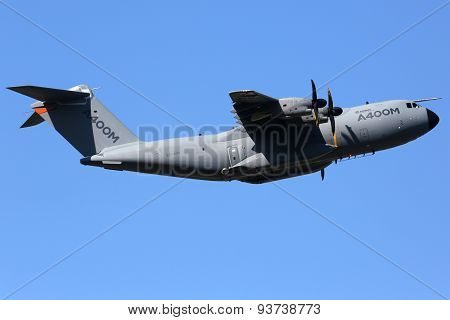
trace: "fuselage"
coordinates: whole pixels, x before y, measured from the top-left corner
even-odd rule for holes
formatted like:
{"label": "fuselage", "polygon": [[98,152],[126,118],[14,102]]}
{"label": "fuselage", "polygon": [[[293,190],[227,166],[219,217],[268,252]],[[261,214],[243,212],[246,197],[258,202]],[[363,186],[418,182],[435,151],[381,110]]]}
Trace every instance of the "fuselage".
{"label": "fuselage", "polygon": [[[336,137],[332,135],[330,122],[321,123],[318,128],[310,123],[302,123],[292,119],[291,125],[301,128],[293,141],[286,142],[284,138],[282,143],[271,136],[267,136],[270,143],[261,144],[248,134],[244,127],[237,127],[223,133],[169,139],[156,141],[140,141],[109,148],[94,156],[82,159],[80,163],[116,170],[124,170],[208,180],[238,180],[255,183],[286,178],[315,172],[327,166],[335,160],[367,153],[371,153],[401,145],[422,136],[437,125],[439,118],[431,111],[409,100],[391,100],[343,109],[343,113],[336,117]],[[265,180],[263,170],[272,174],[273,179]]]}

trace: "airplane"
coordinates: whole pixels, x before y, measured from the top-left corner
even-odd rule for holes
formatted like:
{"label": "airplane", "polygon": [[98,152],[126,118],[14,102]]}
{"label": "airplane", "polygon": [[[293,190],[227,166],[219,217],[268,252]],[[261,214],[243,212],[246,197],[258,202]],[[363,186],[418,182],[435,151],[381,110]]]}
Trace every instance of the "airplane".
{"label": "airplane", "polygon": [[319,172],[323,181],[326,167],[339,160],[369,154],[401,145],[416,139],[433,129],[439,123],[439,117],[432,111],[417,104],[441,98],[434,98],[415,100],[392,100],[365,104],[349,108],[335,107],[330,89],[326,100],[318,98],[315,83],[311,79],[312,93],[311,98],[286,98],[276,99],[252,90],[233,91],[229,93],[233,104],[232,112],[237,120],[238,125],[229,130],[215,134],[184,137],[152,141],[142,141],[128,129],[95,97],[92,89],[82,84],[65,90],[33,86],[18,86],[7,88],[36,100],[31,106],[33,113],[20,128],[35,126],[46,121],[83,155],[80,164],[113,170],[128,171],[214,181],[238,181],[256,184]]}

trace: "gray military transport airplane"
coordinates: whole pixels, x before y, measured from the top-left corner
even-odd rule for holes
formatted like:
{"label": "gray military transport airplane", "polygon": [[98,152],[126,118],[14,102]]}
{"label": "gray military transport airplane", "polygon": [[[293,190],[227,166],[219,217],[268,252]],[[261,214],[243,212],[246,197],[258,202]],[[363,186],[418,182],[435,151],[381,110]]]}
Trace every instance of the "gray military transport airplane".
{"label": "gray military transport airplane", "polygon": [[439,98],[415,100],[392,100],[366,104],[350,108],[335,108],[330,90],[327,100],[317,98],[316,88],[312,80],[312,98],[288,98],[276,99],[251,90],[236,91],[229,93],[234,105],[232,110],[239,125],[230,130],[216,134],[194,136],[154,141],[142,141],[126,128],[94,95],[92,89],[85,85],[79,85],[67,90],[30,86],[9,87],[9,89],[37,100],[31,106],[34,111],[31,116],[21,127],[29,127],[47,121],[75,148],[82,154],[81,164],[115,170],[123,170],[188,178],[218,181],[238,180],[249,183],[262,183],[320,171],[323,180],[324,169],[332,163],[345,158],[363,155],[405,144],[425,134],[438,124],[439,118],[434,112],[417,104],[424,101],[435,100]]}

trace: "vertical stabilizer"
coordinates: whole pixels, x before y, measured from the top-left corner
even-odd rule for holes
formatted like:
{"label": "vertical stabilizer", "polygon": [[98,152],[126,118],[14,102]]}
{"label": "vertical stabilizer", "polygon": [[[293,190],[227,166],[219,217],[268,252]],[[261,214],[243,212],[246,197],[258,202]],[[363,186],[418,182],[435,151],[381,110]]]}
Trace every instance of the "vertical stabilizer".
{"label": "vertical stabilizer", "polygon": [[105,148],[138,141],[137,137],[133,134],[104,106],[96,98],[87,85],[79,85],[68,90],[64,90],[30,86],[12,87],[7,89],[29,96],[40,101],[32,104],[34,112],[30,118],[21,126],[22,128],[36,125],[44,121],[48,122],[75,148],[84,156],[90,156],[98,153]]}

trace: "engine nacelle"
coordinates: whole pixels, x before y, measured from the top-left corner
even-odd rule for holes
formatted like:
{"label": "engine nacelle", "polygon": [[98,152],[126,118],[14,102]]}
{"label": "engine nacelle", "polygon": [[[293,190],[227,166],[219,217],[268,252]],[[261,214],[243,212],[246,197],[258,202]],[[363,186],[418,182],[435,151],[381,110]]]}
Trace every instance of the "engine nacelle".
{"label": "engine nacelle", "polygon": [[279,99],[279,102],[286,117],[299,117],[308,116],[312,114],[311,104],[311,100],[309,99],[297,98],[282,98],[284,99]]}

